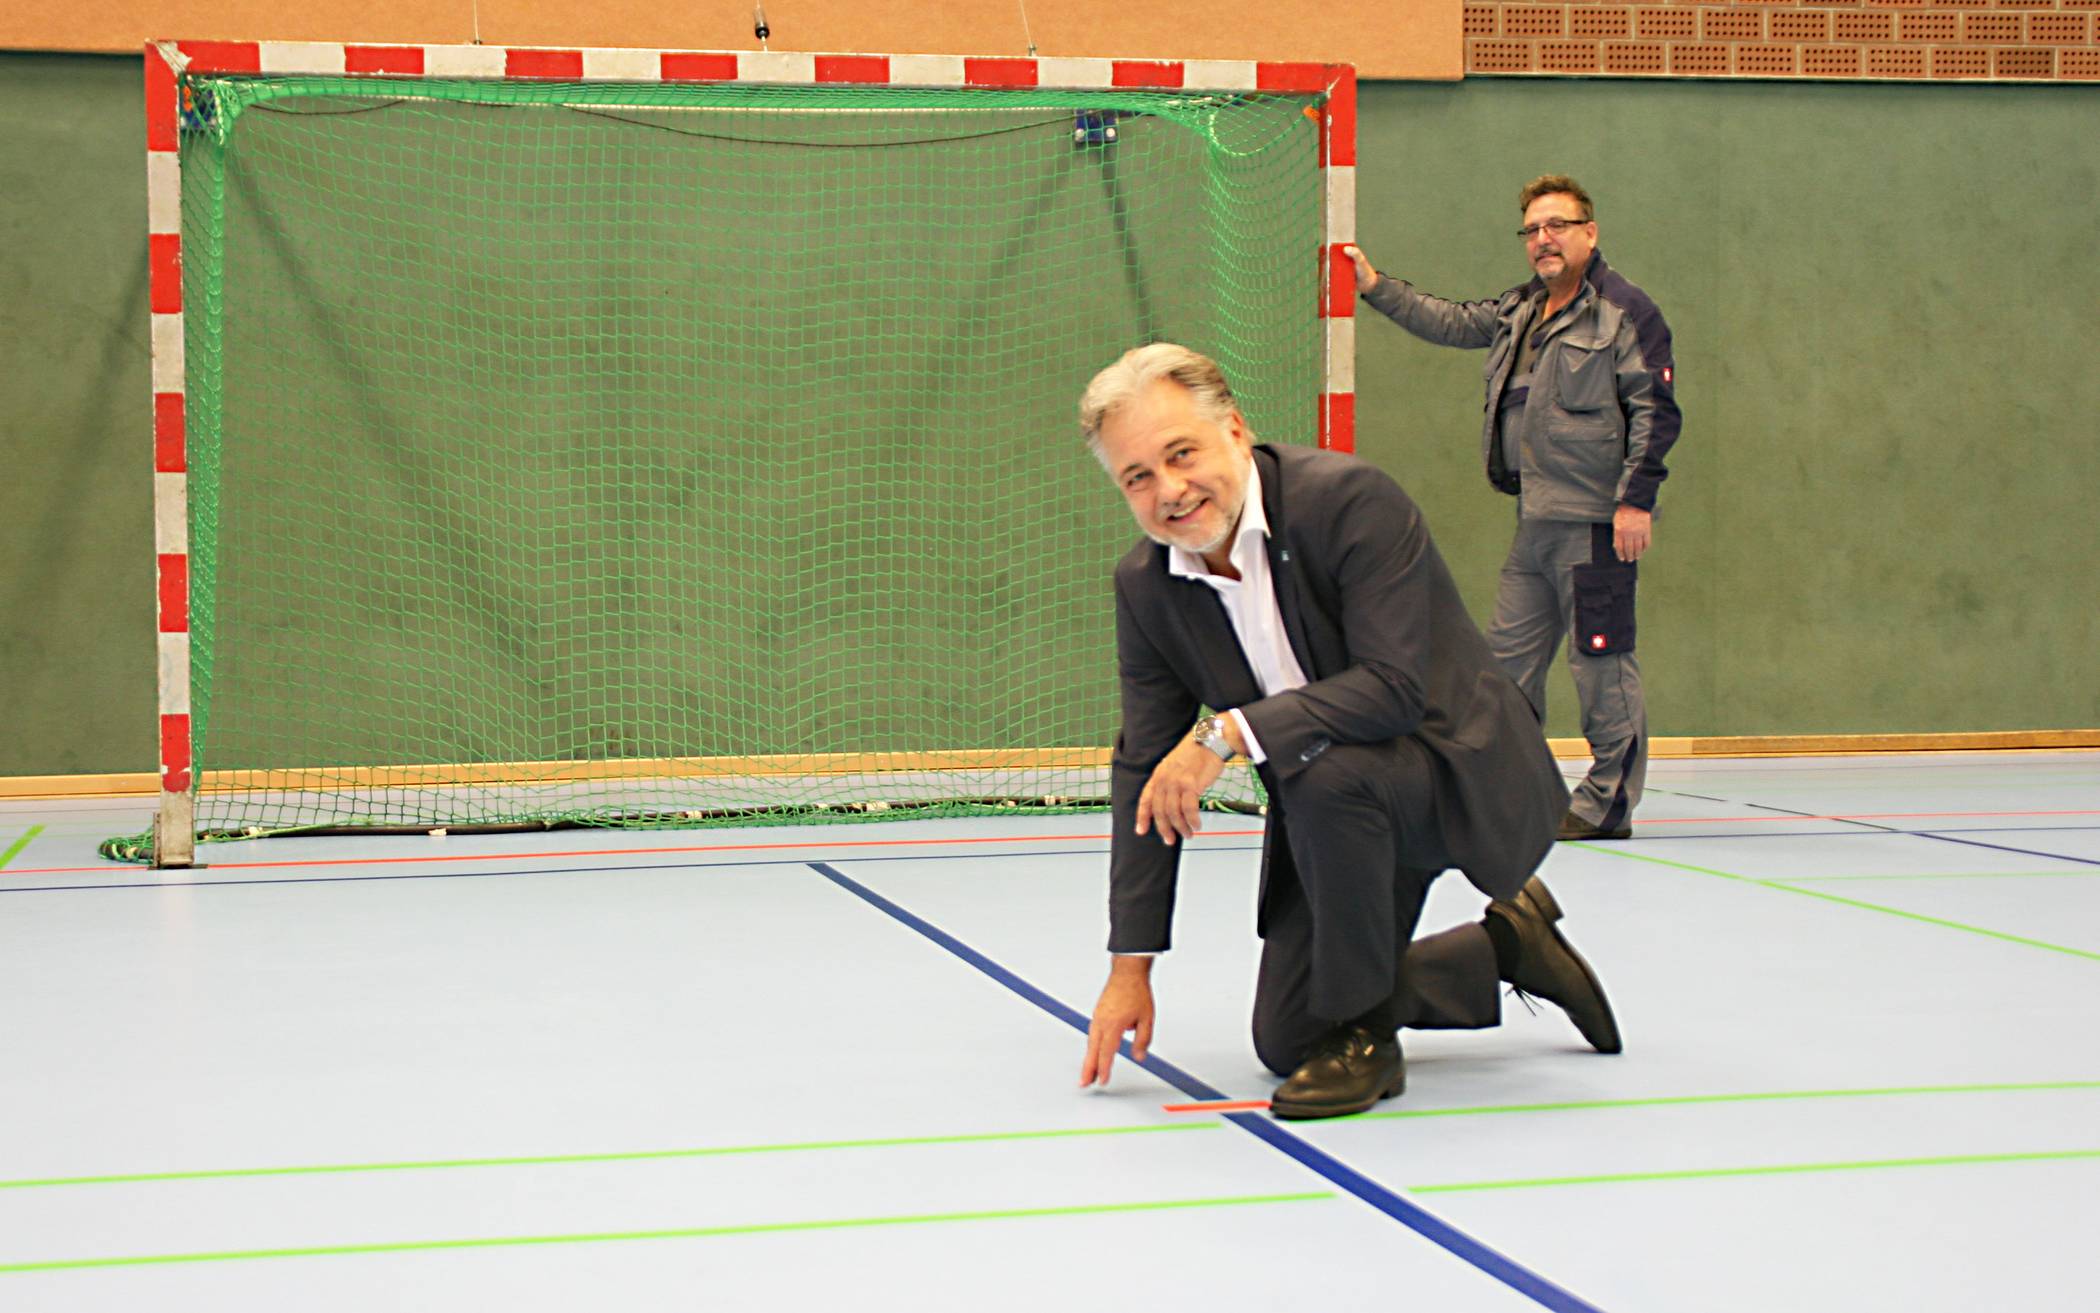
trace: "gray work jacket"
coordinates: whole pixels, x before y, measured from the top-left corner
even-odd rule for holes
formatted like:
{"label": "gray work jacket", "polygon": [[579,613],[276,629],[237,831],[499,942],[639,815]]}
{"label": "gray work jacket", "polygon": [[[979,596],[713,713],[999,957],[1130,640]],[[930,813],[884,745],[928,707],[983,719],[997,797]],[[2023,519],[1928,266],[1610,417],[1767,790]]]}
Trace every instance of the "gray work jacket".
{"label": "gray work jacket", "polygon": [[1659,484],[1668,474],[1663,458],[1678,436],[1681,418],[1675,399],[1670,332],[1658,308],[1637,286],[1609,269],[1600,252],[1593,252],[1574,302],[1544,331],[1528,401],[1519,412],[1522,477],[1504,468],[1497,446],[1498,417],[1517,352],[1517,332],[1532,331],[1533,298],[1545,286],[1537,277],[1488,301],[1452,302],[1417,291],[1411,284],[1381,276],[1364,300],[1414,335],[1439,345],[1488,349],[1482,451],[1491,484],[1520,498],[1521,514],[1532,519],[1609,522],[1618,503],[1653,511]]}

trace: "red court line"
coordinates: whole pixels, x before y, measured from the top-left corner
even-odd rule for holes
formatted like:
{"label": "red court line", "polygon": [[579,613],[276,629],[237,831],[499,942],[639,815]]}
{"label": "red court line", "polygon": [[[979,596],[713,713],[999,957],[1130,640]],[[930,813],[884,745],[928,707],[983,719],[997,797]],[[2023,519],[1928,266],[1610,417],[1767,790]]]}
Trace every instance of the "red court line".
{"label": "red court line", "polygon": [[1833,821],[1889,819],[1964,818],[1997,818],[2100,815],[2100,809],[2065,809],[2059,810],[2001,811],[1944,811],[1922,812],[1857,813],[1824,815],[1790,814],[1743,817],[1705,817],[1645,819],[1638,822],[1639,827],[1681,824],[1764,823],[1798,823],[1804,821]]}
{"label": "red court line", "polygon": [[1246,1100],[1242,1101],[1217,1101],[1162,1105],[1162,1110],[1171,1113],[1185,1113],[1255,1111],[1266,1110],[1271,1106],[1269,1100]]}
{"label": "red court line", "polygon": [[[211,870],[354,866],[413,863],[458,863],[750,851],[824,851],[843,848],[1061,843],[1111,840],[1110,834],[1083,834],[962,838],[886,839],[671,846],[537,852],[440,855],[208,863]],[[129,868],[129,864],[114,864],[91,867],[59,868],[26,868],[5,872],[10,876],[108,871]],[[1204,831],[1202,837],[1260,837],[1262,830]]]}
{"label": "red court line", "polygon": [[[433,855],[307,860],[208,863],[210,869],[273,869],[289,867],[325,867],[420,863],[458,863],[716,852],[831,849],[865,847],[1020,844],[1045,842],[1108,841],[1112,836],[1105,834],[750,844],[692,845],[623,849],[577,850],[444,856]],[[2020,811],[1955,811],[1671,818],[1638,821],[1637,828],[1671,825],[1785,823],[1882,819],[1999,818],[2100,815],[2100,808]],[[82,873],[122,869],[118,864],[90,867],[52,868],[22,868],[5,872],[6,876]],[[1204,837],[1261,837],[1263,830],[1204,831]]]}

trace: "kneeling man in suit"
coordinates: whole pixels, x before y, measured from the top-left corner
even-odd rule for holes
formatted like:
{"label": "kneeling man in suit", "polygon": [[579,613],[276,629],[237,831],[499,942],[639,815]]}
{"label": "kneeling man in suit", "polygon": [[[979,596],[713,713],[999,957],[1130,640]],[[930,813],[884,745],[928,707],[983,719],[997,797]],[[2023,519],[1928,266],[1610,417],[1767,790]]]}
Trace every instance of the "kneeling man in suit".
{"label": "kneeling man in suit", "polygon": [[[1161,343],[1133,349],[1094,378],[1081,400],[1082,431],[1146,533],[1115,569],[1122,726],[1113,755],[1109,978],[1093,1013],[1081,1084],[1105,1083],[1123,1034],[1142,1060],[1153,1034],[1152,958],[1169,947],[1180,840],[1199,830],[1199,799],[1237,753],[1252,759],[1270,796],[1256,928],[1264,941],[1252,1023],[1260,1060],[1284,1080],[1271,1101],[1275,1116],[1300,1119],[1362,1112],[1405,1086],[1398,1028],[1478,1028],[1498,1024],[1501,981],[1562,1007],[1597,1051],[1619,1052],[1619,1032],[1597,977],[1555,927],[1561,910],[1532,872],[1552,848],[1569,797],[1529,702],[1496,663],[1465,608],[1416,506],[1387,474],[1347,454],[1256,443],[1217,363],[1184,347]],[[1429,884],[1446,868],[1458,868],[1491,901],[1484,920],[1412,940]]]}

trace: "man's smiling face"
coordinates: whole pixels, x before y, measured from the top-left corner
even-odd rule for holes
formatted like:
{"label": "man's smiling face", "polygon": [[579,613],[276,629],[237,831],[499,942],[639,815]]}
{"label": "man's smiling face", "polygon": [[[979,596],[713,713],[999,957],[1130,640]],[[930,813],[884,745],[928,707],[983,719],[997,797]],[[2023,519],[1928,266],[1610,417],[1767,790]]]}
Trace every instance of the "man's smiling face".
{"label": "man's smiling face", "polygon": [[1124,495],[1141,529],[1154,540],[1201,555],[1216,553],[1227,544],[1243,509],[1251,463],[1251,440],[1236,410],[1219,417],[1207,414],[1187,388],[1163,378],[1113,413],[1100,426],[1100,448],[1103,464]]}

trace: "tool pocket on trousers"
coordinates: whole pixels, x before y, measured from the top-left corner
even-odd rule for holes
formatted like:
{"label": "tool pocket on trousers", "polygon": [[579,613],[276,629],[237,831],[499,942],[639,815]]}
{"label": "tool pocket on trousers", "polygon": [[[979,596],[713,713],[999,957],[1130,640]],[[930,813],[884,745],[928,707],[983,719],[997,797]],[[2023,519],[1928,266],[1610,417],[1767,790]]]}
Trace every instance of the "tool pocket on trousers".
{"label": "tool pocket on trousers", "polygon": [[1613,561],[1572,566],[1574,599],[1574,645],[1586,655],[1600,656],[1631,652],[1635,646],[1635,595],[1637,564]]}

